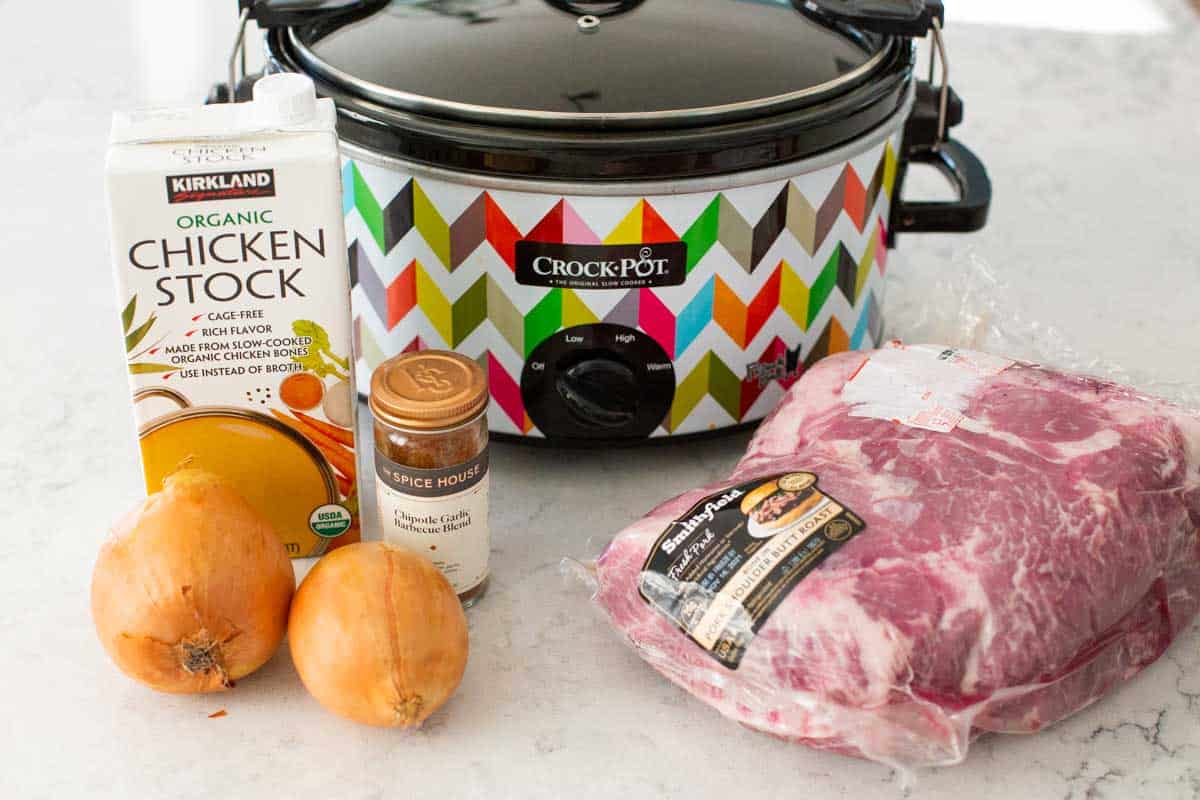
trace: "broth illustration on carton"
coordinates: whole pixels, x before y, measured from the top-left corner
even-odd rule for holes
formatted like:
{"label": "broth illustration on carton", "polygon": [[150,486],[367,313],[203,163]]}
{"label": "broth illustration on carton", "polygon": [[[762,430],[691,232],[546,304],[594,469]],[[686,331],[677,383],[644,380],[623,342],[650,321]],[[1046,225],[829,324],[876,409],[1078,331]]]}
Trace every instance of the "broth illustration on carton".
{"label": "broth illustration on carton", "polygon": [[281,73],[258,81],[252,102],[115,114],[106,167],[113,256],[135,418],[148,492],[159,491],[164,478],[182,467],[200,467],[227,478],[273,525],[293,557],[313,556],[359,538],[354,439],[355,404],[347,258],[341,203],[340,174],[333,102],[316,98],[309,78]]}

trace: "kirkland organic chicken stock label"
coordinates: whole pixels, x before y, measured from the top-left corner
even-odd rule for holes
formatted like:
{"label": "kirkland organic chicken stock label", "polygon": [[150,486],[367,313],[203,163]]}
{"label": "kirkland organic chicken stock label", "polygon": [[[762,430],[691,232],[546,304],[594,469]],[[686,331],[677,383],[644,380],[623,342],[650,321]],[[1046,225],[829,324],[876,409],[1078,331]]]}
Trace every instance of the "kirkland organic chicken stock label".
{"label": "kirkland organic chicken stock label", "polygon": [[792,589],[827,557],[866,527],[863,519],[820,489],[818,476],[809,472],[793,472],[758,478],[701,499],[667,528],[654,544],[641,572],[639,592],[644,600],[674,622],[690,638],[726,667],[736,670],[755,635]]}
{"label": "kirkland organic chicken stock label", "polygon": [[[358,537],[349,287],[333,103],[315,101],[310,94],[282,109],[256,96],[255,102],[119,114],[114,119],[106,173],[121,328],[147,490],[157,492],[168,475],[187,465],[224,476],[270,522],[293,557],[316,555]],[[264,92],[277,87],[272,78],[263,80]]]}

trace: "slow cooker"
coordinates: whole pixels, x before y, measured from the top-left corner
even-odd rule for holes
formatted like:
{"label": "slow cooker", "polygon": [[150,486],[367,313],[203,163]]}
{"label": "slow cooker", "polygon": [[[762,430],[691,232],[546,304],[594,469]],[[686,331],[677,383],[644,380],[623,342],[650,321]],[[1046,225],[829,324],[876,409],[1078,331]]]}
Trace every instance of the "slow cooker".
{"label": "slow cooker", "polygon": [[[303,71],[338,105],[358,373],[366,376],[386,357],[416,348],[451,348],[476,359],[486,368],[493,400],[488,423],[496,434],[562,444],[620,443],[709,432],[759,421],[811,362],[835,351],[873,346],[879,339],[888,252],[901,232],[969,232],[985,224],[991,187],[980,159],[946,133],[962,117],[962,104],[947,84],[942,5],[920,0],[392,0],[242,0],[243,16],[263,28],[268,71]],[[938,167],[958,191],[951,202],[909,202],[899,199],[907,165],[920,162]],[[932,37],[929,81],[916,79],[916,38]]]}

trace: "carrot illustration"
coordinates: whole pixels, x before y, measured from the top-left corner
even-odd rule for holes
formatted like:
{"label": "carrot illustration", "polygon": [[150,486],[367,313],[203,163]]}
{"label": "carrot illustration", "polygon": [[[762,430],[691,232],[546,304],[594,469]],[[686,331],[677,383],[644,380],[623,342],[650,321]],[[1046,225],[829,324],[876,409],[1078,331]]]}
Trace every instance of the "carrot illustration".
{"label": "carrot illustration", "polygon": [[318,429],[314,428],[275,409],[271,409],[271,413],[278,419],[304,435],[322,452],[333,466],[352,482],[355,480],[356,472],[353,455],[345,449],[336,441],[328,437]]}
{"label": "carrot illustration", "polygon": [[319,430],[347,447],[354,447],[355,441],[354,432],[349,429],[334,425],[330,423],[316,419],[300,411],[293,410],[293,415],[303,422]]}

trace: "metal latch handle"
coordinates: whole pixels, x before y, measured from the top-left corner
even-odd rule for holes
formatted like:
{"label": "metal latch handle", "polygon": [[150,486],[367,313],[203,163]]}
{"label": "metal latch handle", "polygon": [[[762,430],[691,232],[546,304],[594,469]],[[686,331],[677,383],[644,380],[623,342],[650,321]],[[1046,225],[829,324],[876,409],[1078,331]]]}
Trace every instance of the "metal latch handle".
{"label": "metal latch handle", "polygon": [[229,57],[227,66],[228,74],[228,103],[236,102],[237,87],[239,86],[241,79],[245,77],[247,69],[246,61],[245,40],[246,27],[252,10],[248,5],[241,9],[235,41]]}
{"label": "metal latch handle", "polygon": [[387,4],[388,0],[238,0],[239,20],[235,41],[228,60],[229,102],[235,102],[237,87],[246,75],[245,33],[248,22],[253,19],[260,29],[298,26],[319,19],[350,12],[363,15],[368,14]]}
{"label": "metal latch handle", "polygon": [[923,38],[935,24],[940,25],[944,23],[944,4],[939,0],[792,0],[799,10],[808,16],[826,21],[837,21],[858,29],[893,36],[912,38]]}
{"label": "metal latch handle", "polygon": [[942,32],[945,10],[941,0],[793,0],[802,13],[826,25],[850,27],[879,34],[914,39],[931,35],[933,48],[930,58],[929,81],[933,85],[935,58],[941,64],[942,80],[939,97],[939,116],[937,140],[932,145],[935,150],[945,141],[947,125],[947,112],[949,97],[949,64]]}

